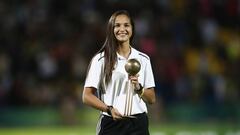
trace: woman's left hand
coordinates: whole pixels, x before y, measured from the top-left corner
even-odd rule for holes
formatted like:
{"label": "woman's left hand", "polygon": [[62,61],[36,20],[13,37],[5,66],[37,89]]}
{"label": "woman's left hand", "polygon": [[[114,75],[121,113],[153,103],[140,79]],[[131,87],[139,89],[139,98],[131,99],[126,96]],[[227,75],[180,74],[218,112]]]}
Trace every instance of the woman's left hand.
{"label": "woman's left hand", "polygon": [[140,85],[138,81],[139,74],[138,76],[138,74],[133,76],[131,75],[129,75],[129,79],[134,86],[134,90],[136,90],[140,89]]}

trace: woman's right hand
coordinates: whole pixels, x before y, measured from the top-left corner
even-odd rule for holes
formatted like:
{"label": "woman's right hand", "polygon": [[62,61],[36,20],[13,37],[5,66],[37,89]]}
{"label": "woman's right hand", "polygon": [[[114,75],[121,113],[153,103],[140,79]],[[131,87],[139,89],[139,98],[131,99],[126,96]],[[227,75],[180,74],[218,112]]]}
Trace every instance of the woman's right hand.
{"label": "woman's right hand", "polygon": [[115,120],[119,120],[123,118],[122,116],[116,108],[113,108],[111,111],[111,113],[114,121]]}

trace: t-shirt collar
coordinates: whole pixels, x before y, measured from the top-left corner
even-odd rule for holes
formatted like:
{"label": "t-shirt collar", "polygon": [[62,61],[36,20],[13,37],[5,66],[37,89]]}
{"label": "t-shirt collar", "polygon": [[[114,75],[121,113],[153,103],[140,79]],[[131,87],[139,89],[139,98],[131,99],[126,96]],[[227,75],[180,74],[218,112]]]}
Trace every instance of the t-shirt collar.
{"label": "t-shirt collar", "polygon": [[[131,48],[130,53],[130,54],[128,58],[128,59],[135,58],[136,58],[137,54],[137,51],[133,48],[130,46],[130,50]],[[117,52],[117,56],[118,60],[126,60],[126,58],[122,56]]]}

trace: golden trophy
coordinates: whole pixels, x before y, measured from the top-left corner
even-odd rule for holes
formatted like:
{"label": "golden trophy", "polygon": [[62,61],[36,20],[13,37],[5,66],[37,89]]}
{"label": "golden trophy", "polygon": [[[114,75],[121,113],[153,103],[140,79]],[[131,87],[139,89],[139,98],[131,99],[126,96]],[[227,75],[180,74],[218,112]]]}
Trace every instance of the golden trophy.
{"label": "golden trophy", "polygon": [[[133,85],[129,80],[129,84],[130,84],[126,92],[125,108],[124,111],[124,117],[127,117],[134,118],[131,113],[132,113],[132,102],[133,98],[134,90],[133,91],[134,87]],[[128,75],[133,76],[135,75],[140,71],[141,67],[141,66],[140,62],[136,59],[129,59],[125,65],[125,69],[128,74]]]}

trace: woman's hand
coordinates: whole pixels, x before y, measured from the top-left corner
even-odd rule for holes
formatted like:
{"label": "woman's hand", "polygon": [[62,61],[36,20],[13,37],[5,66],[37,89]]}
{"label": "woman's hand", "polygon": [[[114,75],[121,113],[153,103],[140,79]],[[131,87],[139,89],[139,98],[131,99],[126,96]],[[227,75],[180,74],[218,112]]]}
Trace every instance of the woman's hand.
{"label": "woman's hand", "polygon": [[111,114],[113,118],[113,120],[118,120],[122,119],[122,116],[116,108],[114,108],[111,110]]}
{"label": "woman's hand", "polygon": [[138,76],[138,74],[134,76],[131,76],[130,74],[129,78],[134,87],[134,90],[139,90],[140,89],[140,85],[138,81],[139,74]]}

